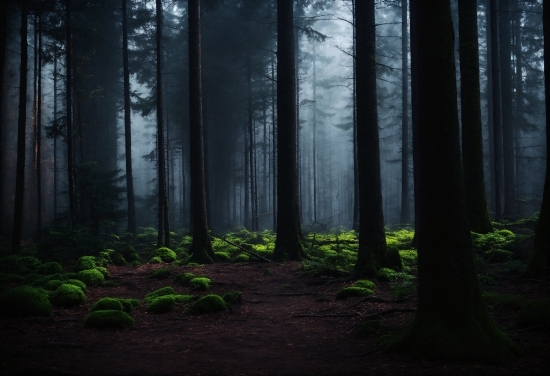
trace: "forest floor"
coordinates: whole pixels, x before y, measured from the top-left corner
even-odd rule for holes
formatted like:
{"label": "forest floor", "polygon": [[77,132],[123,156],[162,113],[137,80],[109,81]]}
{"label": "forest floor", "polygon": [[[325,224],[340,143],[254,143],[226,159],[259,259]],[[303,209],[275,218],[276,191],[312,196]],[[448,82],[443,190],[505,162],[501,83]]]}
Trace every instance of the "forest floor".
{"label": "forest floor", "polygon": [[[550,334],[533,330],[507,331],[524,350],[524,356],[511,358],[505,365],[495,365],[473,362],[411,359],[407,356],[381,351],[377,345],[377,338],[385,332],[405,328],[412,320],[417,301],[415,295],[397,302],[390,289],[390,282],[377,282],[375,297],[335,300],[336,291],[352,283],[344,278],[316,277],[300,273],[300,263],[289,262],[282,264],[249,263],[245,264],[218,263],[213,265],[171,267],[174,274],[182,271],[208,276],[212,281],[209,293],[221,294],[238,289],[243,293],[244,302],[225,312],[196,316],[185,313],[185,306],[178,305],[174,311],[164,314],[146,314],[144,302],[131,313],[136,323],[128,330],[93,330],[83,328],[83,321],[95,301],[104,296],[143,299],[146,293],[171,284],[178,293],[201,295],[189,287],[172,284],[172,279],[158,280],[145,278],[154,270],[164,266],[148,264],[140,266],[107,267],[117,287],[88,287],[86,304],[69,309],[56,308],[53,319],[40,318],[10,319],[0,321],[0,374],[47,374],[51,375],[92,374],[118,375],[227,374],[381,374],[386,375],[419,374],[511,375],[550,374]],[[534,281],[507,280],[489,291],[521,295],[531,300],[548,297],[548,286]],[[378,313],[383,328],[376,334],[360,335],[357,330],[367,318]],[[492,313],[502,328],[511,328],[517,312],[501,311]],[[408,312],[387,313],[391,309],[412,310]],[[319,315],[315,317],[305,317],[300,314]]]}

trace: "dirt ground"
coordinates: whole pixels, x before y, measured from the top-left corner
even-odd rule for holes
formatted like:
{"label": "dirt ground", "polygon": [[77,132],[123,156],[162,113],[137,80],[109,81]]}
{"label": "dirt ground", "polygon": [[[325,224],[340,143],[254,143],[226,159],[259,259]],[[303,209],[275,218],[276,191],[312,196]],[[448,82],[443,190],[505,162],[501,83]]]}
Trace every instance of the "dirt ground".
{"label": "dirt ground", "polygon": [[[376,340],[381,334],[362,336],[357,331],[366,316],[393,309],[415,309],[415,297],[397,303],[390,292],[390,282],[378,282],[375,297],[367,301],[357,298],[335,301],[336,291],[351,283],[344,279],[306,276],[299,274],[299,264],[290,262],[281,265],[253,263],[244,265],[222,263],[198,267],[174,267],[173,273],[184,271],[207,276],[213,281],[209,292],[220,294],[234,290],[243,291],[244,304],[232,306],[232,311],[200,316],[189,316],[182,305],[167,314],[147,314],[143,303],[131,313],[136,322],[130,330],[85,330],[82,324],[94,302],[105,296],[143,299],[146,293],[170,284],[178,293],[201,295],[187,287],[172,284],[172,279],[158,281],[145,278],[160,265],[145,265],[138,267],[109,267],[111,278],[120,287],[90,287],[87,291],[87,304],[69,309],[56,308],[53,319],[0,320],[0,373],[8,374],[78,375],[82,374],[127,375],[167,375],[314,374],[374,374],[391,375],[414,374],[452,374],[507,375],[550,374],[550,339],[548,334],[528,330],[512,332],[513,339],[525,350],[525,356],[511,359],[504,365],[491,365],[474,362],[456,362],[420,360],[378,350]],[[497,286],[496,291],[521,294],[531,299],[549,296],[544,286],[534,282],[510,282]],[[415,312],[394,312],[380,316],[382,324],[395,328],[407,326]],[[495,318],[501,326],[512,325],[514,318],[513,313],[500,312]],[[300,314],[325,315],[317,317],[299,317]]]}

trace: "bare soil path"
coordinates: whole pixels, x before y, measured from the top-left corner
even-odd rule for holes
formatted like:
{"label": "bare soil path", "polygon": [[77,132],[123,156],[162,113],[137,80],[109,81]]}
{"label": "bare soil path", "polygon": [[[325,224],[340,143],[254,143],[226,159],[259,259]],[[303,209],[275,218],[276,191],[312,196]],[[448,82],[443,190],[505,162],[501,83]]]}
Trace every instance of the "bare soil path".
{"label": "bare soil path", "polygon": [[[244,303],[222,313],[197,316],[186,314],[183,305],[166,314],[147,314],[143,302],[132,314],[136,324],[129,330],[92,330],[83,328],[82,323],[95,301],[104,296],[143,299],[146,293],[170,284],[178,293],[201,295],[205,293],[171,283],[173,279],[157,280],[145,278],[155,269],[166,266],[146,265],[138,267],[109,267],[111,278],[119,287],[89,287],[86,294],[88,302],[84,306],[68,309],[55,308],[54,319],[0,320],[0,373],[7,374],[83,375],[87,374],[122,375],[277,374],[316,375],[377,374],[390,375],[413,374],[477,374],[481,375],[550,374],[550,339],[548,334],[528,330],[514,333],[514,339],[525,349],[525,356],[511,359],[506,365],[491,365],[473,362],[453,362],[418,360],[402,355],[378,351],[376,340],[383,332],[362,337],[357,331],[366,316],[391,309],[415,309],[415,297],[396,303],[388,282],[377,282],[376,299],[361,302],[361,297],[338,301],[334,298],[337,291],[350,283],[344,279],[300,275],[298,263],[289,262],[284,264],[218,264],[196,267],[173,267],[174,274],[184,271],[207,276],[213,281],[209,293],[221,294],[234,290],[243,291]],[[522,294],[533,299],[547,296],[548,292],[532,282],[499,286],[502,291]],[[395,312],[379,316],[383,325],[395,329],[407,326],[415,312]],[[504,313],[494,317],[502,326],[511,325],[514,315]],[[318,317],[302,317],[301,314],[312,314]]]}

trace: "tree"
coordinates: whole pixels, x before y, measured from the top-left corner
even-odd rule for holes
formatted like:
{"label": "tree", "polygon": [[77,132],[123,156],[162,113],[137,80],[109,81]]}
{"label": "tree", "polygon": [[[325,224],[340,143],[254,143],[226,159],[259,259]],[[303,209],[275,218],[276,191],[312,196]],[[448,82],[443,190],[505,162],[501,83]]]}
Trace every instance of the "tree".
{"label": "tree", "polygon": [[[525,271],[525,276],[529,278],[539,278],[545,275],[550,264],[550,163],[548,159],[550,155],[550,116],[546,115],[546,120],[546,172],[543,195],[540,214],[535,234],[534,252]],[[550,14],[550,6],[547,2],[543,4],[543,22],[544,44],[544,70],[545,94],[545,104],[548,114],[548,109],[550,109]]]}
{"label": "tree", "polygon": [[461,85],[462,150],[466,206],[471,230],[478,233],[487,233],[493,231],[488,212],[485,191],[483,163],[483,150],[480,95],[479,78],[479,62],[477,20],[477,0],[464,0],[458,2],[459,22],[460,81]]}
{"label": "tree", "polygon": [[409,143],[408,112],[408,56],[407,19],[407,0],[402,0],[401,8],[402,14],[402,56],[402,108],[401,112],[402,122],[402,142],[401,146],[402,150],[401,173],[401,204],[400,223],[410,223],[409,189]]}
{"label": "tree", "polygon": [[[7,2],[3,1],[0,4],[0,79],[0,149],[3,149],[4,143],[4,113],[3,111],[5,94],[4,93],[4,71],[7,39],[8,31]],[[0,184],[0,236],[6,235],[4,232],[4,184]],[[0,150],[0,177],[4,176],[3,166],[4,156],[4,150]]]}
{"label": "tree", "polygon": [[390,343],[391,349],[411,352],[419,356],[432,356],[446,358],[469,358],[496,361],[503,361],[517,348],[495,325],[489,316],[479,290],[473,258],[472,244],[465,205],[464,190],[461,168],[454,52],[454,33],[452,25],[450,1],[427,2],[414,0],[411,4],[411,21],[415,26],[417,54],[412,56],[418,60],[415,72],[418,76],[418,128],[419,186],[416,192],[420,197],[420,218],[422,233],[418,245],[418,310],[411,327]]}
{"label": "tree", "polygon": [[357,1],[355,7],[356,15],[357,39],[356,54],[357,64],[356,68],[357,86],[357,140],[360,213],[359,211],[359,242],[358,257],[355,267],[355,273],[359,276],[365,275],[371,276],[381,267],[386,265],[386,244],[382,203],[380,167],[380,155],[376,87],[375,32],[375,4],[373,0]]}
{"label": "tree", "polygon": [[67,163],[68,185],[69,206],[70,224],[73,227],[76,223],[76,214],[74,188],[74,166],[73,143],[72,110],[72,45],[71,41],[72,37],[71,24],[71,0],[67,0],[66,5],[65,21],[66,51],[66,129],[67,151]]}
{"label": "tree", "polygon": [[17,148],[16,186],[15,191],[14,217],[12,241],[12,252],[17,253],[20,249],[22,224],[23,218],[23,206],[25,178],[25,138],[26,116],[27,77],[28,50],[27,39],[27,26],[28,5],[26,0],[21,2],[20,50],[21,58],[20,63],[19,102]]}
{"label": "tree", "polygon": [[202,104],[201,39],[200,0],[188,0],[189,44],[189,96],[190,118],[190,169],[191,189],[192,227],[193,238],[190,250],[192,261],[200,263],[212,263],[215,256],[212,247],[208,227],[206,204],[205,172],[204,163],[204,146],[203,123]]}
{"label": "tree", "polygon": [[285,259],[298,260],[302,259],[305,255],[302,243],[302,237],[300,221],[299,196],[296,143],[297,144],[295,60],[293,13],[293,0],[277,0],[277,141],[277,231],[276,242],[273,257],[276,261]]}

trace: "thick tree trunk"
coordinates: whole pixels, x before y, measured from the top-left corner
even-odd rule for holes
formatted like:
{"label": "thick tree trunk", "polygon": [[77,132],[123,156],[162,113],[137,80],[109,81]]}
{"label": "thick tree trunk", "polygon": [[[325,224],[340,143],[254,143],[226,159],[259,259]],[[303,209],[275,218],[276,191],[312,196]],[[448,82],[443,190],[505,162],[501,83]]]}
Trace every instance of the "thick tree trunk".
{"label": "thick tree trunk", "polygon": [[127,231],[135,235],[137,230],[136,225],[136,221],[135,202],[133,180],[132,158],[131,147],[132,143],[131,138],[131,115],[130,86],[129,74],[128,51],[128,27],[127,4],[128,0],[122,0],[122,16],[123,38],[123,65],[124,87],[124,121],[125,143],[126,180],[127,202]]}
{"label": "thick tree trunk", "polygon": [[357,83],[357,137],[358,159],[359,195],[360,208],[359,239],[358,257],[355,267],[355,274],[359,276],[373,276],[379,268],[387,265],[386,254],[386,243],[382,202],[378,121],[376,83],[375,37],[375,0],[366,0],[356,2],[357,49],[356,53],[357,65],[356,71]]}
{"label": "thick tree trunk", "polygon": [[477,0],[462,0],[458,2],[459,22],[459,36],[461,97],[462,143],[462,153],[466,206],[471,230],[478,233],[487,233],[493,231],[488,212],[485,191],[483,159],[483,149],[479,76],[479,60],[477,22]]}
{"label": "thick tree trunk", "polygon": [[493,99],[492,91],[493,89],[492,57],[491,22],[490,0],[486,0],[485,6],[486,22],[486,61],[487,83],[487,93],[486,97],[487,103],[487,127],[488,131],[489,161],[489,184],[490,200],[489,207],[491,212],[495,212],[495,164],[493,161],[495,160],[494,143]]}
{"label": "thick tree trunk", "polygon": [[190,146],[190,162],[191,198],[193,229],[193,239],[190,251],[192,255],[191,261],[202,263],[212,263],[214,258],[208,227],[206,204],[205,171],[204,164],[204,140],[203,129],[201,63],[201,37],[200,14],[200,0],[188,0],[189,34],[189,72]]}
{"label": "thick tree trunk", "polygon": [[72,120],[72,45],[71,40],[72,36],[71,25],[71,0],[67,0],[66,5],[66,79],[66,130],[67,152],[68,191],[70,218],[70,226],[76,226],[76,213],[74,187],[74,162],[73,143]]}
{"label": "thick tree trunk", "polygon": [[58,180],[58,174],[57,145],[57,139],[59,135],[58,112],[58,106],[57,95],[58,91],[57,87],[58,83],[58,67],[57,69],[58,53],[57,46],[56,44],[53,58],[54,62],[53,75],[53,139],[53,215],[54,223],[57,218],[58,202],[58,186],[57,188]]}
{"label": "thick tree trunk", "polygon": [[420,198],[421,225],[422,231],[418,246],[418,310],[411,327],[391,342],[390,348],[412,353],[418,356],[438,357],[446,359],[469,358],[503,362],[515,347],[507,337],[497,329],[488,314],[479,290],[473,258],[472,246],[465,205],[464,190],[461,168],[454,47],[450,2],[445,1],[431,2],[413,0],[417,5],[411,8],[411,20],[415,21],[418,40],[417,63],[419,105],[418,112],[418,156],[420,161],[418,194]]}
{"label": "thick tree trunk", "polygon": [[276,110],[276,100],[277,100],[275,90],[276,85],[275,82],[275,58],[272,54],[271,61],[271,74],[272,78],[271,89],[272,104],[271,102],[272,120],[272,162],[272,179],[273,187],[272,191],[273,225],[273,231],[276,232],[277,230],[277,133]]}
{"label": "thick tree trunk", "polygon": [[25,175],[25,139],[26,117],[27,76],[28,49],[27,42],[27,22],[28,8],[27,1],[22,1],[21,16],[20,39],[20,52],[21,56],[20,63],[19,100],[17,152],[16,179],[14,206],[14,214],[12,244],[12,252],[15,253],[19,252],[21,245],[21,236],[23,216],[23,207]]}
{"label": "thick tree trunk", "polygon": [[401,8],[402,6],[402,58],[402,143],[401,180],[401,204],[400,223],[405,224],[410,222],[409,188],[409,139],[408,116],[408,42],[407,19],[407,0],[402,0]]}
{"label": "thick tree trunk", "polygon": [[[524,112],[523,103],[524,99],[523,92],[523,58],[521,38],[522,34],[521,32],[522,10],[521,5],[519,0],[515,0],[514,3],[515,7],[514,18],[514,51],[516,67],[515,84],[515,99],[516,103],[515,112],[514,140],[515,162],[515,173],[516,195],[517,198],[521,197],[520,194],[520,182],[525,181],[519,175],[523,173],[521,164],[522,156],[522,145],[521,141],[522,129],[524,125]],[[517,206],[517,215],[520,216],[522,215],[518,204]]]}
{"label": "thick tree trunk", "polygon": [[[8,27],[7,10],[7,2],[3,1],[0,4],[0,179],[5,179],[3,166],[4,160],[4,154],[5,150],[4,145],[4,136],[5,132],[4,125],[4,114],[3,107],[5,93],[4,84],[4,71]],[[5,221],[4,190],[4,184],[0,184],[0,236],[6,237]]]}
{"label": "thick tree trunk", "polygon": [[[411,56],[411,105],[412,109],[411,114],[411,122],[413,154],[413,174],[414,196],[414,224],[415,232],[412,243],[412,247],[417,247],[419,242],[421,230],[420,223],[420,197],[418,193],[419,185],[420,165],[418,139],[418,121],[419,103],[418,64],[418,58],[417,60],[418,49],[417,22],[411,15],[410,19],[410,34]],[[411,0],[409,13],[412,15],[415,10],[419,1]]]}
{"label": "thick tree trunk", "polygon": [[293,12],[293,0],[277,0],[277,118],[278,122],[277,137],[277,159],[278,163],[277,184],[277,237],[273,256],[275,260],[299,260],[305,256],[301,240],[302,236],[300,221],[298,176],[297,164],[296,87]]}
{"label": "thick tree trunk", "polygon": [[37,100],[36,123],[36,144],[35,148],[36,158],[36,192],[37,206],[36,208],[37,218],[36,229],[37,227],[36,239],[41,242],[42,236],[42,169],[41,164],[42,154],[41,150],[42,134],[42,14],[40,13],[38,17],[38,40],[37,63],[38,67],[37,78]]}

